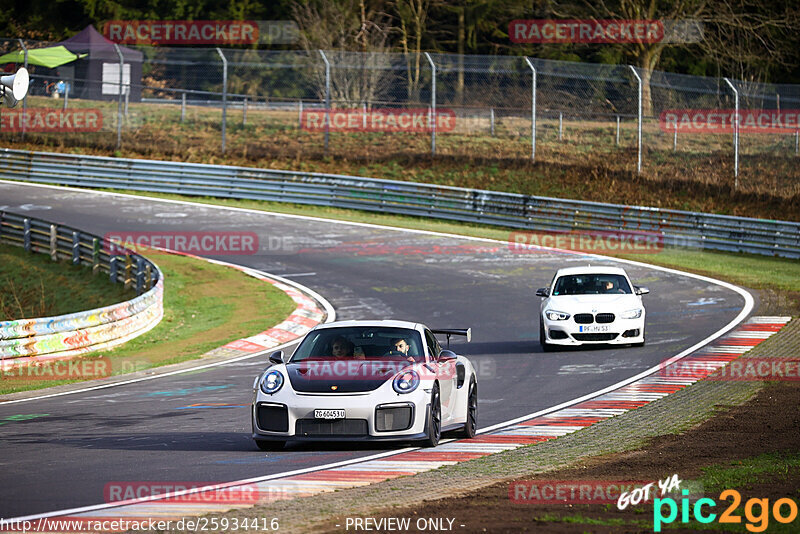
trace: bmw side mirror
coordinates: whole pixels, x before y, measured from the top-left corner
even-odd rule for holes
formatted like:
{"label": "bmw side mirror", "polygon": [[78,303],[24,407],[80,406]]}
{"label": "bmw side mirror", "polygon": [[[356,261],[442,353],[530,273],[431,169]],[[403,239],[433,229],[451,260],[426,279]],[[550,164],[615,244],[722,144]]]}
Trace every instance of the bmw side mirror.
{"label": "bmw side mirror", "polygon": [[269,362],[273,363],[274,364],[279,364],[283,363],[284,351],[280,350],[269,355]]}
{"label": "bmw side mirror", "polygon": [[536,292],[536,296],[544,297],[548,297],[549,295],[549,288],[538,288]]}
{"label": "bmw side mirror", "polygon": [[635,291],[636,295],[642,295],[649,294],[650,290],[646,287],[642,287],[634,286]]}

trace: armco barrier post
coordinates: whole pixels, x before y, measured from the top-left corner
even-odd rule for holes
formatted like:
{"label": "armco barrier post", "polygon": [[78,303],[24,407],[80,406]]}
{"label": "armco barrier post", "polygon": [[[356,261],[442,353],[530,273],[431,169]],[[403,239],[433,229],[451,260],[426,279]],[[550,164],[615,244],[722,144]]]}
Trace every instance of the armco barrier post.
{"label": "armco barrier post", "polygon": [[535,161],[536,141],[536,88],[537,82],[536,75],[537,75],[535,67],[527,56],[525,60],[532,72],[532,89],[531,112],[531,133],[532,137],[531,146],[531,161]]}
{"label": "armco barrier post", "polygon": [[734,93],[735,104],[734,125],[733,144],[734,142],[734,167],[735,189],[738,189],[739,159],[739,93],[735,86],[731,82],[728,78],[722,78],[724,80]]}
{"label": "armco barrier post", "polygon": [[124,288],[127,290],[132,286],[133,282],[133,268],[132,259],[130,255],[125,255],[124,280]]}
{"label": "armco barrier post", "polygon": [[57,229],[56,225],[52,224],[50,226],[50,234],[49,238],[50,250],[50,254],[52,261],[58,261],[57,238]]}
{"label": "armco barrier post", "polygon": [[436,110],[436,67],[429,53],[425,51],[425,56],[430,66],[432,75],[431,106],[431,114],[430,118],[431,130],[431,155],[436,156],[436,125],[437,121]]}
{"label": "armco barrier post", "polygon": [[76,265],[80,264],[80,234],[76,231],[72,231],[72,263]]}
{"label": "armco barrier post", "polygon": [[152,272],[151,267],[149,263],[148,262],[145,266],[144,274],[145,272],[144,279],[145,286],[144,288],[145,292],[151,288],[151,282]]}
{"label": "armco barrier post", "polygon": [[144,259],[141,257],[137,257],[136,266],[136,289],[137,295],[142,293],[144,285]]}
{"label": "armco barrier post", "polygon": [[118,257],[114,256],[110,258],[109,267],[109,278],[112,283],[117,283],[118,273],[118,263],[117,265]]}
{"label": "armco barrier post", "polygon": [[635,67],[628,65],[631,71],[635,77],[638,83],[638,90],[637,133],[637,147],[638,145],[637,154],[637,174],[641,174],[642,160],[642,126],[643,114],[642,103],[643,93],[642,80]]}
{"label": "armco barrier post", "polygon": [[222,102],[221,149],[222,153],[225,153],[226,149],[226,132],[227,98],[227,60],[222,51],[218,46],[216,50],[222,60],[223,66],[223,85]]}
{"label": "armco barrier post", "polygon": [[23,245],[25,250],[31,253],[31,222],[29,218],[25,218],[23,222]]}

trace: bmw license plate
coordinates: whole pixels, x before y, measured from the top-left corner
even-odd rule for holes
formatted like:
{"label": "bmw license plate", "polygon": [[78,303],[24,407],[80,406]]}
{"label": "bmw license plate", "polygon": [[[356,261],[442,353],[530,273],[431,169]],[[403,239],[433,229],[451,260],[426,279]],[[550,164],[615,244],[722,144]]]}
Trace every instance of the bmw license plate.
{"label": "bmw license plate", "polygon": [[314,417],[317,419],[345,419],[345,409],[315,409],[314,412]]}
{"label": "bmw license plate", "polygon": [[580,326],[580,332],[593,333],[601,333],[609,331],[609,325],[591,325],[589,326]]}

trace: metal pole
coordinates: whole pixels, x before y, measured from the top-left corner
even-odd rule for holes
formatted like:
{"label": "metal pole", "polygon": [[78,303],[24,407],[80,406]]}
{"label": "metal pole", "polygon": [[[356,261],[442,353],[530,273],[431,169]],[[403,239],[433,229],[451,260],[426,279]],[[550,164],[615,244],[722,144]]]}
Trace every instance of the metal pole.
{"label": "metal pole", "polygon": [[243,108],[242,125],[245,126],[246,124],[247,118],[247,114],[248,98],[244,96],[243,104]]}
{"label": "metal pole", "polygon": [[495,115],[494,110],[492,107],[490,110],[490,133],[493,138],[495,135]]}
{"label": "metal pole", "polygon": [[129,92],[130,88],[129,85],[125,87],[125,95],[124,116],[128,118],[129,100]]}
{"label": "metal pole", "polygon": [[303,107],[303,102],[301,98],[298,103],[298,126],[301,130],[302,129],[302,125]]}
{"label": "metal pole", "polygon": [[673,142],[673,151],[676,151],[677,147],[677,139],[678,131],[677,124],[674,131]]}
{"label": "metal pole", "polygon": [[121,146],[122,116],[122,93],[123,81],[124,59],[119,47],[115,42],[114,47],[120,61],[118,83],[118,99],[117,122],[117,142],[116,146],[118,150]]}
{"label": "metal pole", "polygon": [[430,119],[432,137],[431,138],[431,152],[432,156],[436,156],[436,124],[437,120],[436,107],[436,67],[429,53],[425,52],[425,56],[431,68],[432,76],[431,108],[431,121]]}
{"label": "metal pole", "polygon": [[[21,136],[24,140],[26,128],[27,122],[27,96],[23,98],[22,107]],[[28,50],[24,43],[22,39],[17,39],[24,52],[24,66],[27,70],[28,66]]]}
{"label": "metal pole", "polygon": [[524,58],[532,72],[532,95],[531,118],[531,132],[532,136],[531,147],[531,161],[535,161],[536,139],[536,69],[528,57]]}
{"label": "metal pole", "polygon": [[325,103],[326,113],[324,137],[324,147],[326,154],[329,146],[330,116],[330,63],[322,50],[318,50],[325,64]]}
{"label": "metal pole", "polygon": [[733,91],[735,99],[734,133],[734,165],[735,189],[738,189],[739,161],[739,95],[738,91],[728,78],[723,78],[723,79]]}
{"label": "metal pole", "polygon": [[186,92],[183,92],[181,96],[181,115],[180,122],[183,123],[185,119],[186,107]]}
{"label": "metal pole", "polygon": [[629,65],[629,67],[638,82],[638,123],[637,127],[638,133],[638,148],[637,169],[637,173],[641,174],[642,158],[642,118],[643,114],[642,109],[642,80],[635,68]]}
{"label": "metal pole", "polygon": [[619,146],[620,136],[620,118],[618,115],[616,118],[616,146]]}
{"label": "metal pole", "polygon": [[227,108],[227,61],[221,49],[218,46],[216,49],[223,63],[223,83],[222,106],[222,131],[221,148],[223,153],[226,151],[226,130]]}
{"label": "metal pole", "polygon": [[561,111],[559,114],[559,138],[558,136],[559,141],[562,141],[563,131],[563,114]]}
{"label": "metal pole", "polygon": [[70,86],[71,85],[69,82],[65,82],[65,91],[63,105],[63,110],[67,110],[68,106],[68,102]]}
{"label": "metal pole", "polygon": [[362,103],[362,126],[365,131],[366,131],[367,125],[367,107],[366,103]]}
{"label": "metal pole", "polygon": [[796,155],[800,154],[800,129],[797,129],[795,135],[795,153]]}

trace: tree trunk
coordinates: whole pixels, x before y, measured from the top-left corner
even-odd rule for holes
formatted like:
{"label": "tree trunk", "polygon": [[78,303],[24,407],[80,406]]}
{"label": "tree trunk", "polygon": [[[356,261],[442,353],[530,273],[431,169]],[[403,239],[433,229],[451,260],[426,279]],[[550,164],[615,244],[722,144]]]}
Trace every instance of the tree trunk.
{"label": "tree trunk", "polygon": [[457,37],[458,67],[456,90],[456,101],[459,105],[463,105],[464,81],[464,64],[465,42],[465,7],[461,6],[458,11],[458,33]]}

